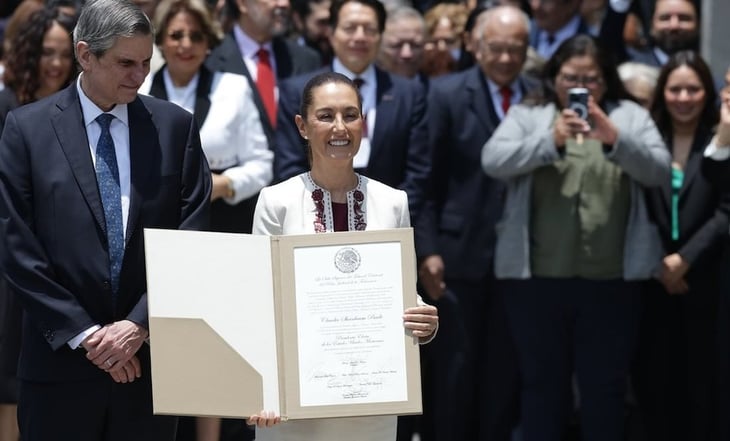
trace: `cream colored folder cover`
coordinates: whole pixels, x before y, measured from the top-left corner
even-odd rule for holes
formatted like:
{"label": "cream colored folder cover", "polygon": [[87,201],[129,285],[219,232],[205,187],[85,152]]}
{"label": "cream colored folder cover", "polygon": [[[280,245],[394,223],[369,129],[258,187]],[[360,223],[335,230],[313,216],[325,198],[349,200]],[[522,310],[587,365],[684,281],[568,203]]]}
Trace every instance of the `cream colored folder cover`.
{"label": "cream colored folder cover", "polygon": [[407,335],[402,326],[402,309],[416,305],[416,268],[412,229],[402,229],[293,236],[271,236],[145,229],[154,413],[163,414],[246,417],[263,409],[272,410],[289,419],[421,413],[420,371],[417,339]]}

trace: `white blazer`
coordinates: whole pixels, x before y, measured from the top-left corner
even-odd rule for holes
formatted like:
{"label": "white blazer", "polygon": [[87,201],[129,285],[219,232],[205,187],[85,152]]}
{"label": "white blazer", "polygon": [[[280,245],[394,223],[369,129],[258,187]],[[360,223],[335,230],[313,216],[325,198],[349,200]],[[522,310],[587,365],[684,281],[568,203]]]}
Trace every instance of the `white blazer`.
{"label": "white blazer", "polygon": [[[314,224],[317,210],[312,199],[312,193],[316,188],[308,177],[306,172],[273,186],[264,188],[260,194],[255,211],[253,225],[253,234],[268,235],[278,235],[315,233]],[[302,420],[291,421],[264,429],[257,429],[256,441],[342,441],[396,441],[397,418],[393,416],[363,417]],[[410,220],[406,193],[360,175],[361,183],[360,188],[365,196],[363,207],[366,218],[366,230],[371,230],[410,227]]]}
{"label": "white blazer", "polygon": [[[273,153],[268,147],[268,143],[262,127],[257,108],[253,99],[253,92],[245,76],[223,72],[215,72],[209,94],[210,108],[200,130],[201,144],[211,170],[224,170],[223,175],[232,180],[235,195],[231,198],[223,198],[226,203],[233,205],[258,193],[262,188],[270,183],[273,177]],[[142,94],[149,94],[153,77],[150,73],[138,91]],[[184,108],[192,113],[195,104],[194,101]],[[169,91],[170,85],[166,77],[165,86]]]}
{"label": "white blazer", "polygon": [[[316,189],[307,176],[306,172],[276,185],[261,190],[254,215],[253,234],[272,235],[305,234],[315,232],[314,223],[317,211],[311,194]],[[366,230],[372,230],[410,227],[410,218],[406,193],[360,175],[362,189],[365,197],[363,207],[366,218]]]}

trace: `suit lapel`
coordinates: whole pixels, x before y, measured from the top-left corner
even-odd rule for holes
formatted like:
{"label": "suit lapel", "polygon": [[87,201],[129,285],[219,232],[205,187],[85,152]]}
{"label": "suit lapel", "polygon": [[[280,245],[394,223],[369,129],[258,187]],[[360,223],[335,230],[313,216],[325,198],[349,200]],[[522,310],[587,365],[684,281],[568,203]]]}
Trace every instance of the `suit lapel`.
{"label": "suit lapel", "polygon": [[487,133],[493,133],[500,121],[495,111],[486,79],[484,79],[479,67],[474,67],[466,80],[465,89],[471,100],[471,107],[477,118],[484,127]]}
{"label": "suit lapel", "polygon": [[211,105],[210,98],[210,92],[212,87],[213,77],[214,76],[212,72],[204,66],[201,66],[199,73],[199,78],[196,90],[196,98],[194,112],[194,117],[199,128],[203,126]]}
{"label": "suit lapel", "polygon": [[159,164],[153,158],[155,153],[159,154],[160,147],[158,143],[158,135],[150,114],[138,96],[133,102],[128,105],[131,180],[130,193],[130,205],[127,226],[127,241],[131,237],[140,214],[141,203],[146,190],[152,188],[155,184],[155,176],[153,172]]}
{"label": "suit lapel", "polygon": [[58,98],[57,107],[58,111],[51,117],[51,121],[62,149],[69,163],[76,181],[97,223],[102,231],[106,231],[103,208],[100,197],[94,168],[80,104],[77,93],[75,81]]}
{"label": "suit lapel", "polygon": [[164,77],[163,72],[166,67],[163,67],[156,72],[153,77],[149,92],[149,95],[167,101],[168,97],[166,89],[164,82]]}
{"label": "suit lapel", "polygon": [[394,105],[397,101],[395,98],[396,91],[394,90],[392,80],[389,74],[376,67],[376,119],[371,142],[371,163],[386,142],[387,133],[392,133],[392,123],[397,120],[398,106]]}
{"label": "suit lapel", "polygon": [[273,49],[276,65],[276,73],[277,81],[290,77],[294,74],[294,67],[292,59],[285,41],[280,38],[274,38],[272,41],[272,51]]}
{"label": "suit lapel", "polygon": [[704,148],[710,140],[712,136],[711,131],[703,130],[699,130],[695,136],[687,161],[684,172],[684,178],[682,186],[680,190],[680,202],[685,196],[693,181],[700,172]]}

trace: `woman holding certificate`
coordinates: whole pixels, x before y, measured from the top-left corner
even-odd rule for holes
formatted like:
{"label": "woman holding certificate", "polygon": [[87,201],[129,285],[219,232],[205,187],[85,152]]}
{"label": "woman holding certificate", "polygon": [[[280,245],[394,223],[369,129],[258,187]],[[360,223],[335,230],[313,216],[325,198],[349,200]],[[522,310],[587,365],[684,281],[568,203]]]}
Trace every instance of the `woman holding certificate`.
{"label": "woman holding certificate", "polygon": [[[295,121],[302,137],[307,140],[311,170],[274,186],[262,189],[255,211],[253,227],[253,234],[278,235],[373,230],[409,227],[409,213],[406,193],[355,173],[353,167],[353,159],[359,148],[364,125],[361,99],[353,82],[341,74],[327,72],[314,77],[305,85],[300,112]],[[270,412],[262,412],[249,418],[249,423],[265,429],[257,431],[256,441],[318,440],[379,441],[395,440],[397,418],[393,416],[380,416],[291,421],[280,425],[280,417]],[[438,320],[436,308],[419,302],[420,306],[409,308],[404,313],[404,326],[423,343],[430,341],[436,331]]]}

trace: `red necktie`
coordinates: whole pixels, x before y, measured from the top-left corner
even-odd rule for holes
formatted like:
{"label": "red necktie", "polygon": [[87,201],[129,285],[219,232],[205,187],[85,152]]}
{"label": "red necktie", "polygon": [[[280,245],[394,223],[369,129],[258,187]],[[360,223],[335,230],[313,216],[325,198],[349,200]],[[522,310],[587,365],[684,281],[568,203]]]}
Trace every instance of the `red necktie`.
{"label": "red necktie", "polygon": [[277,105],[274,92],[275,86],[275,79],[269,57],[269,51],[262,47],[257,53],[258,62],[257,65],[257,76],[256,85],[262,99],[268,117],[272,127],[276,128],[276,123]]}
{"label": "red necktie", "polygon": [[506,115],[511,104],[512,91],[510,87],[506,86],[502,86],[499,91],[502,97],[501,106],[504,113]]}

